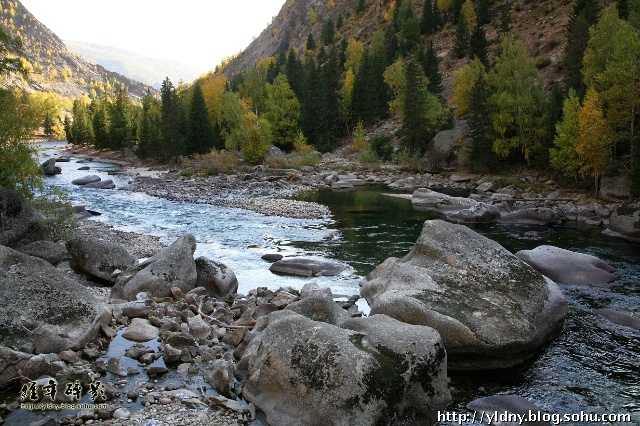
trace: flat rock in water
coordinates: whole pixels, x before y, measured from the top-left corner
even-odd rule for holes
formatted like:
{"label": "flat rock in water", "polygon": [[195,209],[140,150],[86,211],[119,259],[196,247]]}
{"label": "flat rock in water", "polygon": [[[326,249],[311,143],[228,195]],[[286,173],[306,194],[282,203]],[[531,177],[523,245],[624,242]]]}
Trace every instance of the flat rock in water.
{"label": "flat rock in water", "polygon": [[110,179],[101,181],[103,180],[97,182],[91,183],[85,185],[81,185],[81,187],[85,188],[104,189],[115,189],[115,185],[113,181]]}
{"label": "flat rock in water", "polygon": [[539,272],[556,282],[566,284],[592,285],[608,283],[616,280],[615,269],[601,260],[594,256],[575,252],[552,246],[544,245],[539,246],[532,250],[523,250],[516,253],[515,255],[530,265]]}
{"label": "flat rock in water", "polygon": [[100,182],[101,180],[100,176],[94,175],[89,175],[76,179],[74,179],[71,183],[75,185],[86,185],[91,183]]}
{"label": "flat rock in water", "polygon": [[451,214],[459,212],[462,210],[473,208],[477,206],[479,202],[468,198],[451,196],[427,189],[423,188],[418,188],[413,194],[411,200],[413,207],[419,210],[432,210],[438,213],[447,214]]}
{"label": "flat rock in water", "polygon": [[499,220],[500,223],[520,224],[527,224],[548,225],[560,223],[560,217],[555,211],[549,208],[540,207],[538,208],[528,208],[516,211],[503,215]]}
{"label": "flat rock in water", "polygon": [[318,276],[333,276],[338,274],[345,270],[347,266],[332,262],[313,259],[297,258],[287,258],[274,262],[269,269],[273,272],[288,275],[292,275],[305,277]]}
{"label": "flat rock in water", "polygon": [[151,324],[148,320],[140,318],[133,318],[130,324],[122,335],[122,337],[128,340],[133,341],[140,342],[144,342],[156,339],[159,334],[159,329]]}
{"label": "flat rock in water", "polygon": [[279,260],[283,259],[283,255],[275,253],[269,253],[264,255],[260,257],[264,260],[271,262],[279,261]]}
{"label": "flat rock in water", "polygon": [[610,309],[599,309],[594,312],[603,317],[616,324],[640,330],[640,318],[635,317],[627,313],[614,310]]}
{"label": "flat rock in water", "polygon": [[[536,416],[543,413],[541,409],[523,397],[516,395],[496,395],[477,399],[468,404],[467,408],[479,414],[475,416],[484,415],[484,421],[490,420],[485,416],[504,415],[503,419],[510,419],[514,421],[502,421],[495,417],[491,422],[496,425],[509,426],[521,425],[528,426],[548,426],[549,422],[529,418],[530,413]],[[484,424],[481,419],[480,424]],[[511,414],[514,416],[507,416]]]}

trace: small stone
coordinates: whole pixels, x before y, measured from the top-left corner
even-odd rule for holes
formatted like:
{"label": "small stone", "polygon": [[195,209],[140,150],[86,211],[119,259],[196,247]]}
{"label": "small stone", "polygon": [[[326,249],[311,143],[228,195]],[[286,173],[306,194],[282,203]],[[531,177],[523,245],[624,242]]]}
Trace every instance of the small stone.
{"label": "small stone", "polygon": [[120,420],[129,418],[131,414],[130,413],[126,408],[118,408],[113,412],[112,417],[115,419],[120,419]]}

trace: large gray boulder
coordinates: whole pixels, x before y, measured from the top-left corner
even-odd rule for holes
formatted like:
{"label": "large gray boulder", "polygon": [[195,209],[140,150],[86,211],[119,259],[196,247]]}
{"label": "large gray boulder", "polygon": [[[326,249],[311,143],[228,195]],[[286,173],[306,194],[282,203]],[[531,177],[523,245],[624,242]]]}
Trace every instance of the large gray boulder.
{"label": "large gray boulder", "polygon": [[83,235],[75,238],[67,242],[66,246],[72,258],[72,266],[93,277],[112,284],[115,283],[114,271],[119,271],[124,272],[132,269],[138,264],[138,259],[127,251],[122,245],[109,242],[99,241],[87,235]]}
{"label": "large gray boulder", "polygon": [[196,270],[197,276],[196,287],[204,287],[209,295],[218,298],[225,298],[237,292],[238,286],[238,280],[233,270],[229,267],[222,263],[211,260],[203,256],[195,259]]}
{"label": "large gray boulder", "polygon": [[0,389],[4,389],[12,384],[17,384],[24,377],[34,380],[44,375],[57,373],[58,367],[58,363],[61,359],[55,354],[39,354],[34,356],[33,354],[14,350],[0,345]]}
{"label": "large gray boulder", "polygon": [[450,398],[446,383],[446,353],[438,333],[428,327],[405,324],[382,315],[349,320],[342,327],[312,320],[286,309],[261,318],[239,367],[246,366],[248,378],[242,396],[264,411],[269,425],[436,424],[438,411],[444,410]]}
{"label": "large gray boulder", "polygon": [[127,300],[135,300],[138,293],[145,292],[151,297],[166,297],[171,296],[171,287],[177,287],[185,293],[195,288],[197,277],[195,261],[193,257],[196,247],[196,241],[193,235],[188,234],[179,238],[167,248],[141,263],[134,269],[119,276],[112,290],[112,298],[123,298]]}
{"label": "large gray boulder", "polygon": [[0,246],[0,345],[12,348],[32,347],[36,353],[57,353],[69,349],[79,349],[96,337],[102,325],[107,325],[111,318],[111,311],[101,303],[84,287],[69,278],[65,273],[60,271],[44,260],[26,255],[6,247]]}
{"label": "large gray boulder", "polygon": [[37,229],[36,215],[31,207],[27,202],[23,195],[15,191],[10,190],[0,186],[0,245],[9,246],[13,247],[20,244],[25,244],[39,239],[39,233]]}
{"label": "large gray boulder", "polygon": [[64,245],[45,240],[38,241],[35,241],[26,245],[22,246],[17,250],[22,253],[31,256],[37,257],[45,260],[53,265],[56,265],[63,260],[67,259],[71,256]]}
{"label": "large gray boulder", "polygon": [[575,252],[552,246],[543,245],[539,246],[532,250],[523,250],[516,253],[516,256],[532,266],[537,271],[558,283],[588,285],[608,283],[616,280],[615,269],[596,257],[591,255]]}
{"label": "large gray boulder", "polygon": [[413,207],[419,210],[431,210],[443,214],[454,214],[466,209],[476,208],[479,202],[468,198],[451,196],[424,188],[419,188],[413,192],[411,200]]}
{"label": "large gray boulder", "polygon": [[610,217],[608,227],[604,232],[605,234],[625,239],[631,241],[640,241],[640,204],[636,203],[637,204],[624,204],[613,212]]}
{"label": "large gray boulder", "polygon": [[56,166],[56,160],[55,158],[51,158],[42,163],[41,167],[43,171],[43,173],[47,176],[53,176],[57,174],[61,174],[62,172],[61,168],[58,166]]}
{"label": "large gray boulder", "polygon": [[275,273],[305,277],[320,276],[332,276],[337,275],[346,269],[346,266],[334,262],[303,258],[286,258],[275,262],[270,266],[269,270]]}
{"label": "large gray boulder", "polygon": [[452,224],[440,220],[426,221],[423,230],[413,249],[403,259],[389,258],[360,282],[361,292],[371,307],[371,314],[385,314],[404,322],[429,326],[438,330],[447,349],[449,368],[453,370],[474,370],[512,367],[527,360],[560,333],[567,313],[567,305],[563,295],[555,283],[539,273],[498,244],[478,234],[465,226]]}

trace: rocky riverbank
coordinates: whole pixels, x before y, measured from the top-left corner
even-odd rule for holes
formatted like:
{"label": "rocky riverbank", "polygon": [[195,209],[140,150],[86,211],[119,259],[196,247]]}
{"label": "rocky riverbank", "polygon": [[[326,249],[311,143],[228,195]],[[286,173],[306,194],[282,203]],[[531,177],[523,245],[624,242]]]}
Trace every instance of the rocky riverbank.
{"label": "rocky riverbank", "polygon": [[[472,223],[499,220],[506,223],[548,223],[567,221],[579,221],[591,225],[607,228],[612,214],[616,223],[607,232],[614,236],[637,238],[631,230],[620,229],[629,218],[618,219],[614,214],[624,201],[619,199],[596,200],[590,192],[578,192],[563,188],[548,176],[534,172],[509,177],[476,175],[465,173],[409,173],[393,165],[383,165],[375,170],[364,169],[363,165],[336,154],[324,154],[316,166],[302,166],[295,169],[276,169],[260,165],[255,167],[243,166],[238,171],[207,177],[196,173],[185,173],[178,168],[171,169],[165,166],[146,167],[134,155],[91,150],[84,148],[79,150],[74,147],[71,151],[72,155],[89,156],[93,159],[123,165],[124,171],[133,179],[121,190],[136,191],[178,202],[198,203],[246,209],[264,214],[295,218],[326,218],[332,214],[327,207],[316,203],[293,200],[298,194],[317,189],[328,189],[346,191],[372,185],[385,186],[391,190],[407,192],[422,189],[438,191],[458,191],[470,194],[463,198],[465,206],[452,211],[447,208],[441,211],[450,220],[462,223]],[[417,201],[415,192],[413,202],[415,208],[425,208],[426,203]],[[603,183],[608,195],[625,192],[610,190],[608,181]],[[540,212],[545,212],[548,220],[542,220]]]}

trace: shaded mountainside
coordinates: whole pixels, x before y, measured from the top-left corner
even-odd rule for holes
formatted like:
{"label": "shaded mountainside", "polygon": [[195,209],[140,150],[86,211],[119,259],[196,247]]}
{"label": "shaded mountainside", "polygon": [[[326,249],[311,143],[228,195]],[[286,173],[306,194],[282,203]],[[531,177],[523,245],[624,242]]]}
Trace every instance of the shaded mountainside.
{"label": "shaded mountainside", "polygon": [[195,66],[171,60],[147,57],[134,53],[108,46],[99,45],[80,41],[74,41],[66,40],[66,44],[69,49],[77,53],[81,58],[100,65],[113,72],[128,76],[136,80],[152,86],[159,90],[165,77],[169,76],[172,81],[181,81],[190,82],[200,76]]}
{"label": "shaded mountainside", "polygon": [[133,97],[142,97],[146,92],[148,86],[108,70],[99,65],[94,65],[80,58],[74,53],[69,51],[64,42],[55,34],[34,17],[18,0],[0,0],[0,24],[10,34],[21,38],[23,45],[22,61],[30,73],[26,80],[19,76],[12,76],[7,83],[13,83],[31,90],[40,91],[54,92],[66,97],[76,97],[84,94],[97,95],[104,92],[109,92],[120,87],[126,88]]}
{"label": "shaded mountainside", "polygon": [[[320,40],[323,26],[330,19],[336,22],[341,18],[344,23],[337,31],[336,40],[347,40],[352,37],[366,43],[370,42],[372,34],[390,19],[390,10],[394,2],[387,0],[366,0],[364,11],[357,12],[359,0],[288,0],[272,23],[240,54],[231,60],[224,71],[228,78],[256,65],[260,58],[278,55],[292,48],[302,52],[309,34],[313,34],[315,41]],[[517,37],[523,41],[530,55],[535,58],[542,75],[548,83],[564,79],[561,63],[566,43],[567,26],[572,8],[572,2],[560,2],[553,0],[532,1],[519,0],[510,2],[492,2],[491,11],[493,18],[487,28],[487,37],[493,48],[497,47],[499,38],[498,29],[500,25],[499,15],[505,7],[511,20],[510,27]],[[421,38],[423,43],[433,42],[438,52],[446,97],[450,96],[451,73],[466,63],[466,59],[459,59],[453,54],[456,29],[454,23],[449,23],[433,35]],[[424,1],[418,0],[415,4],[416,13],[419,17],[422,12]]]}

